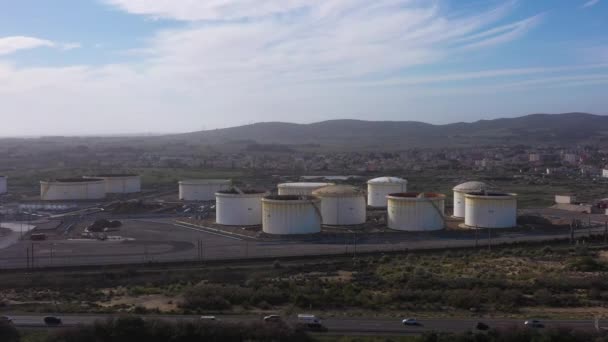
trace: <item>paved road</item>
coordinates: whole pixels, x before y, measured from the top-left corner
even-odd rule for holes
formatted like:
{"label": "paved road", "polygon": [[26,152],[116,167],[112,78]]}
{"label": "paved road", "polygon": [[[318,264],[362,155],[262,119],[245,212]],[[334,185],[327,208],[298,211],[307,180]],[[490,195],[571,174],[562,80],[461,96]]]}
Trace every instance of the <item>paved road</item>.
{"label": "paved road", "polygon": [[[135,264],[151,262],[168,262],[218,260],[246,260],[252,258],[269,258],[293,256],[336,255],[352,255],[362,252],[388,252],[423,249],[437,249],[471,247],[476,245],[474,234],[468,232],[438,233],[384,234],[328,237],[323,239],[300,241],[287,240],[255,241],[179,224],[168,218],[148,219],[125,220],[119,234],[132,240],[126,241],[70,240],[20,241],[9,247],[0,249],[0,269],[24,268],[31,264],[31,253],[34,249],[34,267],[57,266]],[[495,244],[531,241],[544,241],[569,238],[569,233],[563,230],[541,231],[500,231],[492,232],[491,240],[486,236],[479,236],[479,248],[487,248],[488,242]],[[590,233],[603,234],[605,228],[599,227],[592,230],[584,229],[576,232],[576,238],[584,238]]]}
{"label": "paved road", "polygon": [[[523,327],[523,320],[509,319],[420,319],[420,326],[403,326],[400,318],[391,319],[365,318],[327,318],[322,321],[330,333],[339,333],[352,334],[356,333],[367,334],[415,334],[427,331],[458,332],[473,330],[478,322],[482,321],[492,328],[506,328]],[[595,330],[594,320],[547,320],[542,321],[546,328],[564,327],[581,330]],[[43,320],[44,315],[9,315],[17,328],[38,328],[45,327]],[[104,320],[113,316],[109,315],[59,315],[63,322],[63,326],[74,326],[80,324],[90,324],[99,320]],[[262,319],[257,316],[216,316],[219,320],[229,322],[249,322]],[[181,321],[190,321],[198,319],[198,316],[174,316],[151,315],[146,317],[165,320],[174,322]],[[295,317],[290,317],[285,320],[291,323],[295,323]]]}

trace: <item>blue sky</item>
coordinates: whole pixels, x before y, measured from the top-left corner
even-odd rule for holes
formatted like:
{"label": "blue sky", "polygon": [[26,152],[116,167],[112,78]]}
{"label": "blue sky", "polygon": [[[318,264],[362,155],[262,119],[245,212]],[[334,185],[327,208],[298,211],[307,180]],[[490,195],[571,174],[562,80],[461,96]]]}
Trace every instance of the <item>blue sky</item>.
{"label": "blue sky", "polygon": [[579,111],[608,115],[608,0],[593,0],[281,0],[58,0],[52,1],[24,0],[0,2],[0,120],[0,136],[39,135],[76,135],[159,132],[182,132],[231,126],[262,121],[310,122],[340,118],[379,120],[414,120],[439,123],[517,116],[537,112],[553,113]]}

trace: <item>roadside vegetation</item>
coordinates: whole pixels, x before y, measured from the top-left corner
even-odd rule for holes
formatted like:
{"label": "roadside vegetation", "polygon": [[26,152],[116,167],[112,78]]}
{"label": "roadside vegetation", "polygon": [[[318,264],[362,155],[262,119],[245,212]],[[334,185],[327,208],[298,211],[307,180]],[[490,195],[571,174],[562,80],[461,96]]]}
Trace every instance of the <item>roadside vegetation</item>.
{"label": "roadside vegetation", "polygon": [[0,312],[62,312],[198,314],[213,313],[254,313],[262,315],[269,312],[288,314],[304,311],[316,312],[326,316],[357,315],[399,317],[403,315],[423,317],[489,316],[512,317],[572,317],[587,318],[608,313],[608,251],[599,246],[554,244],[485,249],[410,253],[316,261],[307,264],[277,261],[258,266],[245,268],[216,266],[196,268],[155,270],[134,269],[93,272],[58,272],[8,273],[0,274]]}

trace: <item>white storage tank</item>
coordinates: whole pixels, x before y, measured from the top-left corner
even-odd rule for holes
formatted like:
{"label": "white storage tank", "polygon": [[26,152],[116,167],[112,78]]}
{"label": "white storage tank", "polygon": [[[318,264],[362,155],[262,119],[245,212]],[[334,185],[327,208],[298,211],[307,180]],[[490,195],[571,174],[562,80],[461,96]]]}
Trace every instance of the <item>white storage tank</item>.
{"label": "white storage tank", "polygon": [[330,185],[333,185],[333,183],[309,182],[296,182],[292,183],[284,183],[278,184],[278,195],[299,195],[308,196],[312,195],[313,191],[320,188]]}
{"label": "white storage tank", "polygon": [[282,235],[307,234],[319,233],[321,230],[321,222],[322,222],[320,209],[321,199],[311,196],[287,195],[272,195],[262,198],[263,230],[264,233]]}
{"label": "white storage tank", "polygon": [[101,174],[84,178],[96,178],[103,179],[105,183],[106,193],[123,194],[133,193],[137,193],[141,191],[141,179],[139,175],[133,174]]}
{"label": "white storage tank", "polygon": [[471,181],[460,184],[453,188],[453,217],[460,218],[465,218],[465,194],[471,192],[477,192],[490,190],[490,187],[485,183],[477,181]]}
{"label": "white storage tank", "polygon": [[105,198],[105,183],[103,179],[89,178],[68,178],[64,179],[60,179],[40,182],[40,196],[41,200],[96,200]]}
{"label": "white storage tank", "polygon": [[465,195],[465,225],[472,228],[508,228],[517,226],[517,195],[512,193],[492,192],[483,191],[485,192],[473,192]]}
{"label": "white storage tank", "polygon": [[268,195],[266,191],[252,190],[231,189],[219,191],[215,194],[216,198],[216,223],[223,225],[238,225],[249,226],[262,224],[262,198]]}
{"label": "white storage tank", "polygon": [[7,178],[6,176],[0,175],[0,194],[8,193],[7,192]]}
{"label": "white storage tank", "polygon": [[387,200],[386,196],[392,193],[403,193],[407,191],[407,180],[401,178],[393,177],[380,177],[378,178],[372,179],[367,182],[368,186],[368,205],[372,207],[378,207],[382,208],[387,207]]}
{"label": "white storage tank", "polygon": [[215,194],[220,191],[231,189],[231,180],[213,179],[193,179],[191,180],[184,180],[179,182],[179,199],[186,201],[211,201],[215,199]]}
{"label": "white storage tank", "polygon": [[389,194],[387,211],[388,215],[388,227],[392,229],[406,231],[430,231],[444,229],[444,219],[445,195],[436,193],[427,193],[409,192],[407,193],[397,193]]}
{"label": "white storage tank", "polygon": [[356,225],[365,223],[366,219],[366,204],[364,191],[354,186],[342,185],[331,185],[315,190],[312,195],[321,199],[321,207],[322,223],[326,225]]}

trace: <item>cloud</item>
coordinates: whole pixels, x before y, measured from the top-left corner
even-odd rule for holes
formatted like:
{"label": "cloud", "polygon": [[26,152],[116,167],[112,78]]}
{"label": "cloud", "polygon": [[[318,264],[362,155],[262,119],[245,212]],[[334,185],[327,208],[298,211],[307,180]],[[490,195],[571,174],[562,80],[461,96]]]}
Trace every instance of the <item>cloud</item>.
{"label": "cloud", "polygon": [[582,5],[582,8],[588,8],[596,5],[601,1],[599,0],[590,0],[586,2]]}
{"label": "cloud", "polygon": [[56,44],[48,40],[33,37],[21,36],[11,36],[7,37],[0,37],[0,55],[6,55],[14,53],[20,50],[30,49],[42,47],[52,47]]}
{"label": "cloud", "polygon": [[[435,65],[460,58],[467,58],[520,38],[541,22],[542,15],[513,19],[509,18],[518,3],[511,1],[479,13],[452,14],[442,1],[391,0],[103,0],[119,10],[147,17],[184,21],[188,24],[158,31],[147,39],[144,45],[129,49],[129,63],[97,66],[83,65],[38,68],[0,62],[0,100],[3,104],[3,113],[22,112],[23,122],[40,121],[38,127],[85,133],[85,129],[100,129],[112,123],[116,125],[108,129],[115,133],[137,130],[143,123],[152,130],[186,130],[192,126],[221,127],[256,120],[272,120],[287,112],[291,116],[282,120],[309,121],[333,113],[342,116],[365,110],[374,111],[378,102],[398,103],[404,98],[402,86],[414,86],[418,83],[446,82],[460,78],[488,78],[491,73],[499,74],[512,71],[480,71],[478,75],[455,75],[436,81],[409,79],[406,71],[414,67]],[[380,86],[363,90],[343,85],[373,82]],[[64,49],[78,46],[48,42],[54,47]],[[386,89],[382,82],[389,83],[396,79],[396,88]],[[11,129],[34,129],[16,122]],[[35,113],[53,113],[41,119]],[[91,124],[79,125],[83,117]]]}

